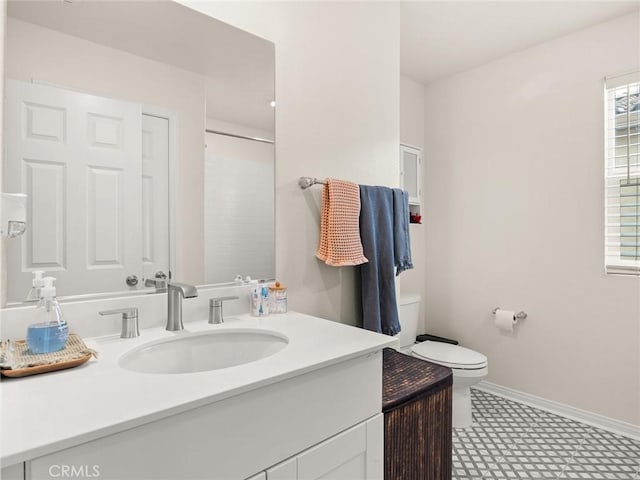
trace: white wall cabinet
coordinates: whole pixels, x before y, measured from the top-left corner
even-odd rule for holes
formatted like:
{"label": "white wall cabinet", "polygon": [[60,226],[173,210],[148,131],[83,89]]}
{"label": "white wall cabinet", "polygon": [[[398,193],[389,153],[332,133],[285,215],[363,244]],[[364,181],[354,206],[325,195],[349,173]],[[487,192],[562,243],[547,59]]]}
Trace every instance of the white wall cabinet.
{"label": "white wall cabinet", "polygon": [[413,205],[420,205],[422,197],[422,152],[420,149],[406,145],[400,145],[400,186],[409,193],[409,203]]}
{"label": "white wall cabinet", "polygon": [[328,480],[332,479],[369,480],[383,479],[383,449],[378,447],[383,445],[383,416],[380,414],[375,417],[343,432],[309,449],[290,459],[267,470],[267,480]]}

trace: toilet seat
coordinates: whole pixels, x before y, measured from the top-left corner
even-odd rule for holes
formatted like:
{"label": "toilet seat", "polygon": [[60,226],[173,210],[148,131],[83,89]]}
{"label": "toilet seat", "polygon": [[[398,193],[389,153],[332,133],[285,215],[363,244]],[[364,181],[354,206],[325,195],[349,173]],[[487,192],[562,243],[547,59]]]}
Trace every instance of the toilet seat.
{"label": "toilet seat", "polygon": [[426,341],[415,345],[411,348],[413,354],[420,358],[454,369],[465,370],[478,370],[487,367],[487,360],[486,356],[478,352],[456,345],[440,342],[430,341]]}

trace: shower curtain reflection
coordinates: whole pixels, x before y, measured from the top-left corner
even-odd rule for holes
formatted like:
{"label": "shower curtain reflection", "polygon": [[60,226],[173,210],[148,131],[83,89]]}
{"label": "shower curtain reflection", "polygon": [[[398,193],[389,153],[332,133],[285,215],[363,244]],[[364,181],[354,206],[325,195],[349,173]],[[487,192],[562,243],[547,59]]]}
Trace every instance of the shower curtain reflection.
{"label": "shower curtain reflection", "polygon": [[[237,274],[259,279],[271,279],[275,271],[274,248],[274,145],[263,141],[211,133],[206,133],[204,210],[205,283],[219,283],[232,281]],[[256,138],[269,138],[267,134]]]}

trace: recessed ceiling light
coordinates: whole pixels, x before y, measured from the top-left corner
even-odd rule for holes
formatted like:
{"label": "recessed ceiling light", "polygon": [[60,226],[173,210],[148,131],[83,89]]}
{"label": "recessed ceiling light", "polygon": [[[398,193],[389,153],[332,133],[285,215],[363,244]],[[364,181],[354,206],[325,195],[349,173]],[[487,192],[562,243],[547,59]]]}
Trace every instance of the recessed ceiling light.
{"label": "recessed ceiling light", "polygon": [[276,104],[275,100],[273,100],[270,102],[270,106],[274,108],[275,108]]}

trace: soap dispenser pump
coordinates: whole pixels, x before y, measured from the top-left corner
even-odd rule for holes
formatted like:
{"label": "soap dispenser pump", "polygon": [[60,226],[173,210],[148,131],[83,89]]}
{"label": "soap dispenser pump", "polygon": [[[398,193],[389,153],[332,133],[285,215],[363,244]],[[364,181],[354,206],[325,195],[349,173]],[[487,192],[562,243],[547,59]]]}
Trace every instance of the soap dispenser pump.
{"label": "soap dispenser pump", "polygon": [[42,280],[44,285],[41,290],[41,296],[34,315],[34,322],[29,325],[27,332],[27,344],[31,353],[38,354],[54,352],[64,349],[68,335],[68,326],[62,315],[61,309],[56,297],[56,289],[53,285],[55,277],[46,277]]}
{"label": "soap dispenser pump", "polygon": [[43,277],[44,271],[40,270],[32,271],[34,277],[32,281],[32,286],[26,298],[25,297],[25,302],[38,302],[41,296],[41,291],[44,285],[44,281]]}

